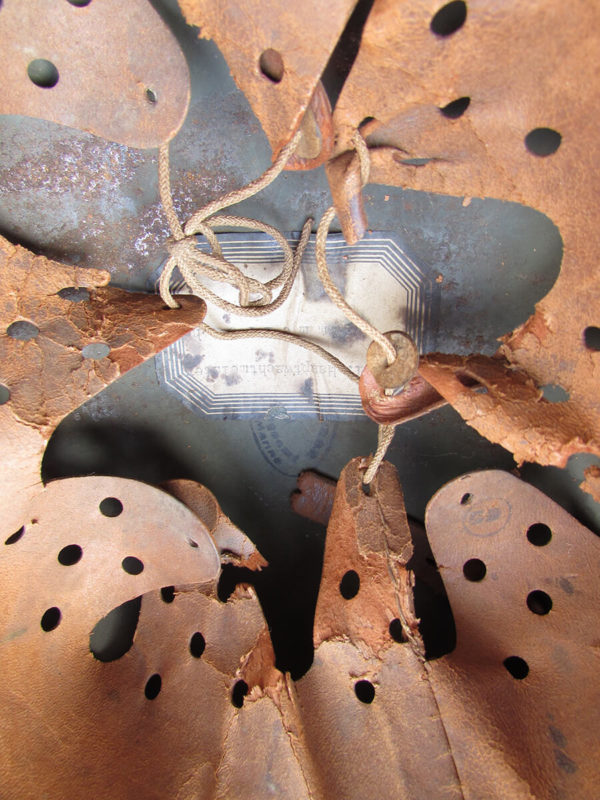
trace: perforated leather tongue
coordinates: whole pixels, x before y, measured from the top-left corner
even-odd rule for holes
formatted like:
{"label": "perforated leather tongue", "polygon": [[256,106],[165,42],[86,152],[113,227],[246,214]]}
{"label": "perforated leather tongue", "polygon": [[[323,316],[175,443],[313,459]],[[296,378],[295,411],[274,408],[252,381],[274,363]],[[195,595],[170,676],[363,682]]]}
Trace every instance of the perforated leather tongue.
{"label": "perforated leather tongue", "polygon": [[[261,658],[261,676],[270,677],[274,660],[259,603],[249,589],[225,605],[216,599],[216,582],[220,569],[218,552],[204,523],[173,497],[155,488],[130,480],[92,477],[54,481],[35,498],[25,524],[2,545],[3,586],[0,616],[2,671],[0,732],[2,791],[5,797],[76,798],[90,792],[97,797],[125,798],[134,797],[213,796],[219,764],[227,765],[223,742],[229,735],[229,757],[237,758],[235,715],[251,685],[252,659],[247,658],[254,648]],[[113,657],[95,658],[90,634],[102,620],[109,620],[102,633],[111,637],[110,625],[121,625],[113,612],[142,595],[138,622],[134,620],[127,647]],[[269,743],[272,723],[264,723],[265,744]],[[262,730],[264,721],[254,723]]]}
{"label": "perforated leather tongue", "polygon": [[[243,586],[224,604],[215,597],[221,547],[258,566],[263,563],[240,532],[236,534],[205,489],[172,485],[199,512],[207,510],[207,525],[175,498],[149,486],[116,478],[79,478],[54,482],[36,496],[24,525],[2,544],[3,583],[0,616],[1,660],[0,777],[7,798],[79,798],[86,795],[115,798],[356,798],[593,798],[599,775],[595,733],[598,699],[597,648],[599,644],[594,583],[600,552],[598,539],[538,491],[502,471],[466,475],[443,488],[431,501],[427,516],[428,533],[452,605],[457,632],[457,649],[438,660],[426,662],[412,603],[411,544],[400,487],[393,466],[384,463],[367,496],[361,489],[361,459],[354,459],[341,474],[329,527],[315,626],[315,659],[309,672],[295,684],[274,668],[274,653],[254,591]],[[101,623],[105,635],[118,610],[135,605],[127,646],[111,655],[93,648],[93,636]]]}
{"label": "perforated leather tongue", "polygon": [[125,16],[118,0],[105,0],[100,3],[87,0],[70,0],[49,6],[41,0],[14,0],[3,4],[0,20],[0,34],[3,44],[0,55],[4,86],[0,102],[0,113],[35,117],[87,131],[130,147],[148,148],[156,147],[174,136],[182,125],[189,105],[189,74],[185,58],[172,34],[151,5],[142,0],[129,0]]}
{"label": "perforated leather tongue", "polygon": [[532,795],[538,797],[595,797],[600,783],[597,736],[600,695],[599,663],[600,631],[598,623],[600,540],[541,492],[503,471],[487,471],[465,475],[442,488],[429,503],[426,520],[428,536],[447,590],[457,627],[457,647],[450,655],[430,665],[432,683],[460,776],[476,797],[508,797]]}

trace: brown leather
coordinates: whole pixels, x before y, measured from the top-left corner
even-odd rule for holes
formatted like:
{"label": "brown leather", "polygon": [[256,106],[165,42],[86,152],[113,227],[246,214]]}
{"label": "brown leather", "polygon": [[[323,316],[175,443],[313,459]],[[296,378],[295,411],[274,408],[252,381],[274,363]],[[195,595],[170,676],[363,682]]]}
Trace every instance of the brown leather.
{"label": "brown leather", "polygon": [[[371,182],[464,197],[467,205],[472,197],[492,197],[528,205],[547,215],[559,228],[564,247],[560,277],[548,295],[539,303],[534,315],[513,333],[507,333],[501,351],[511,365],[525,369],[538,386],[559,385],[570,395],[564,428],[559,418],[552,421],[558,439],[569,438],[574,416],[586,421],[585,436],[572,442],[574,451],[586,451],[586,442],[599,440],[600,414],[597,396],[598,351],[585,347],[584,332],[587,326],[598,326],[600,283],[596,280],[600,230],[595,220],[598,204],[597,180],[598,138],[593,110],[600,101],[595,55],[600,47],[600,5],[582,0],[567,4],[557,0],[534,2],[479,0],[467,2],[465,24],[449,36],[437,36],[430,28],[433,15],[445,4],[424,0],[376,0],[363,30],[359,52],[333,112],[338,153],[352,150],[351,135],[367,116],[375,119],[363,128],[371,154]],[[525,141],[529,132],[546,127],[562,136],[558,150],[543,157],[529,151]],[[461,117],[451,120],[439,110],[463,96],[471,100]],[[533,445],[525,458],[536,461],[539,450]],[[529,439],[527,424],[520,425],[521,440]],[[503,422],[498,418],[497,442]],[[420,165],[406,163],[420,158]],[[536,407],[529,404],[529,417]]]}
{"label": "brown leather", "polygon": [[[118,143],[137,148],[154,148],[174,137],[185,119],[190,99],[190,82],[188,66],[175,38],[151,4],[144,0],[129,0],[126,15],[119,0],[56,3],[50,12],[46,0],[13,0],[3,6],[0,18],[0,66],[3,76],[3,90],[0,96],[0,113],[37,117],[92,133]],[[28,75],[29,64],[39,59],[49,61],[57,71],[54,82],[36,83]],[[41,72],[40,77],[45,80],[47,73]]]}
{"label": "brown leather", "polygon": [[365,366],[361,374],[359,382],[359,388],[363,410],[373,420],[379,424],[395,425],[415,419],[443,406],[447,403],[440,393],[419,374],[415,375],[412,379],[400,393],[395,395],[387,395],[367,366]]}
{"label": "brown leather", "polygon": [[466,422],[489,440],[497,443],[513,453],[518,464],[528,461],[560,467],[566,466],[569,457],[577,452],[600,453],[600,419],[590,410],[583,412],[573,401],[549,402],[543,398],[541,390],[528,374],[514,368],[503,357],[473,356],[457,356],[437,353],[422,357],[419,367],[419,375],[459,412]]}
{"label": "brown leather", "polygon": [[365,234],[368,224],[362,192],[363,186],[359,159],[356,152],[344,152],[328,162],[325,169],[330,189],[332,200],[341,229],[348,244],[352,245],[358,242]]}
{"label": "brown leather", "polygon": [[[22,535],[3,547],[4,579],[0,618],[3,666],[0,768],[4,797],[78,798],[87,793],[114,798],[266,798],[274,795],[297,798],[364,797],[593,798],[599,777],[598,745],[593,735],[600,689],[596,666],[596,589],[600,541],[549,499],[505,472],[484,472],[464,476],[442,489],[431,501],[427,516],[428,533],[452,605],[457,631],[457,649],[437,661],[425,662],[412,602],[411,540],[395,470],[385,462],[366,496],[362,488],[362,460],[356,459],[341,473],[329,528],[315,624],[315,660],[309,672],[295,684],[277,672],[267,631],[253,591],[242,587],[226,605],[214,599],[217,553],[207,527],[175,499],[151,487],[115,478],[81,478],[54,482],[36,497]],[[116,661],[101,663],[89,651],[89,630],[112,606],[143,593],[140,618],[130,651]],[[65,544],[79,544],[84,552],[77,563],[65,565],[56,558]],[[119,497],[123,512],[107,519],[98,508],[100,497]],[[59,607],[63,616],[54,630],[43,630],[39,620],[47,607]],[[515,678],[502,664],[509,656],[525,659],[529,673]],[[486,564],[482,580],[467,580],[463,566],[475,558]],[[119,562],[128,554],[145,565],[140,574],[125,573]],[[343,577],[353,569],[361,580],[355,594],[349,593]],[[530,592],[545,593],[552,604],[528,607]],[[148,679],[161,675],[160,692],[147,697]],[[192,635],[202,633],[205,650],[191,653]],[[248,694],[236,694],[239,680],[247,682]],[[157,590],[167,583],[173,587],[167,599]],[[207,523],[216,520],[208,503]],[[530,526],[548,525],[533,535]]]}
{"label": "brown leather", "polygon": [[[189,329],[204,311],[201,303],[176,313],[160,311],[154,298],[132,299],[103,287],[109,275],[64,268],[1,242],[4,325],[31,320],[40,330],[31,342],[0,336],[0,379],[12,393],[0,410],[5,476],[0,491],[6,545],[2,545],[0,777],[7,798],[144,798],[337,797],[594,798],[600,783],[596,717],[600,691],[596,656],[598,540],[554,503],[505,472],[468,475],[440,490],[428,508],[428,535],[452,604],[457,631],[457,649],[438,661],[425,662],[412,602],[411,543],[400,488],[392,468],[384,464],[367,497],[361,489],[361,460],[352,461],[340,478],[329,528],[315,627],[315,662],[297,685],[278,673],[260,607],[252,591],[242,587],[226,605],[215,599],[218,553],[210,538],[221,512],[191,493],[212,514],[209,526],[161,491],[118,479],[88,478],[40,486],[39,465],[45,442],[59,419],[124,371]],[[598,9],[595,4],[469,2],[466,25],[451,38],[437,39],[430,30],[431,3],[376,0],[358,57],[336,110],[340,153],[348,149],[349,134],[367,114],[377,118],[367,129],[374,180],[445,193],[499,197],[535,206],[559,225],[565,248],[561,276],[532,318],[503,344],[503,377],[514,366],[525,369],[503,382],[473,364],[428,363],[439,384],[470,420],[489,407],[487,435],[507,443],[518,457],[542,457],[552,464],[581,449],[598,450],[597,353],[584,347],[583,328],[595,324],[600,290],[593,276],[600,235],[589,214],[596,205],[596,139]],[[349,8],[339,5],[308,57],[303,73],[303,48],[281,48],[291,82],[269,87],[255,65],[262,49],[279,46],[275,38],[262,42],[252,14],[236,25],[227,8],[205,10],[203,34],[228,35],[236,29],[234,75],[249,74],[249,96],[261,119],[273,119],[269,138],[275,150],[296,130]],[[90,628],[115,605],[143,593],[141,614],[132,648],[118,661],[101,663],[89,651]],[[562,133],[560,148],[544,159],[526,151],[525,133],[544,124]],[[571,399],[540,422],[532,412],[545,409],[538,386],[562,384]],[[468,113],[450,121],[437,110],[458,96],[471,96]],[[89,286],[94,301],[75,305],[56,294],[60,288]],[[283,39],[297,39],[297,9],[279,9]],[[81,358],[82,346],[100,341],[110,345],[110,355],[97,361]],[[119,496],[124,511],[112,519],[98,510],[103,496]],[[64,547],[75,544],[84,550],[80,561],[66,566],[57,559]],[[63,615],[54,630],[41,628],[43,612],[57,606]],[[458,379],[464,368],[489,390],[487,398]],[[159,673],[163,682],[154,700],[145,696],[146,681]],[[189,651],[193,633],[202,633],[206,646],[199,658]],[[123,558],[139,559],[144,569],[137,575],[123,570]],[[343,578],[353,570],[361,581],[354,597]],[[239,679],[249,686],[241,709],[234,691]],[[407,642],[394,641],[389,624],[397,620]],[[421,168],[401,163],[411,156],[432,159]],[[248,545],[241,534],[231,538],[241,553]],[[158,590],[173,585],[172,603]],[[595,488],[598,475],[588,471],[589,488]]]}
{"label": "brown leather", "polygon": [[[201,37],[214,39],[225,57],[234,79],[247,98],[255,114],[260,121],[275,156],[292,137],[300,125],[318,86],[322,73],[352,11],[355,0],[331,0],[325,8],[318,0],[298,4],[272,0],[261,2],[253,0],[231,3],[215,3],[204,0],[179,0],[179,4],[188,23],[199,27]],[[261,54],[273,49],[280,56],[282,69],[280,81],[272,80],[260,70]]]}
{"label": "brown leather", "polygon": [[593,465],[584,469],[584,480],[581,485],[581,489],[589,493],[596,502],[600,502],[600,467]]}
{"label": "brown leather", "polygon": [[[468,474],[446,485],[429,503],[426,522],[430,543],[443,577],[457,627],[457,648],[448,656],[429,665],[429,672],[460,776],[472,797],[594,798],[600,783],[600,750],[596,734],[600,686],[598,673],[597,578],[600,555],[600,540],[539,491],[505,472],[491,471]],[[524,679],[514,678],[502,664],[509,656],[524,659],[530,671]],[[479,581],[466,580],[462,567],[473,558],[485,563],[485,577]],[[531,592],[544,592],[551,601],[551,610],[544,614],[544,604],[533,613],[527,602]],[[543,545],[549,532],[529,527],[547,525],[551,538]]]}
{"label": "brown leather", "polygon": [[[594,798],[600,777],[599,748],[594,735],[600,691],[595,651],[598,644],[596,575],[600,557],[600,540],[547,497],[508,473],[496,471],[469,474],[447,485],[432,499],[427,512],[427,534],[447,589],[457,629],[457,649],[441,659],[425,663],[410,643],[395,645],[385,633],[392,613],[409,622],[411,613],[395,556],[398,533],[405,530],[401,499],[391,466],[384,464],[373,494],[366,498],[360,487],[360,462],[354,460],[341,475],[328,534],[322,585],[317,608],[315,665],[297,686],[305,715],[305,733],[322,780],[323,796],[376,797],[564,798]],[[359,554],[361,540],[378,541],[389,543],[390,558],[376,577],[371,574],[374,552]],[[346,601],[338,590],[340,577],[351,567],[360,575],[359,593]],[[368,679],[376,689],[372,705],[356,703],[351,689],[356,679]],[[531,592],[545,592],[553,606],[547,614],[533,612],[526,603]],[[481,581],[467,581],[462,568],[470,559],[481,559],[488,570]],[[529,674],[521,679],[512,676],[502,662],[516,656],[528,663]],[[551,529],[551,540],[544,546],[545,537],[527,539],[529,527],[542,524]],[[395,605],[388,588],[395,583],[397,590]]]}
{"label": "brown leather", "polygon": [[307,470],[299,474],[297,481],[297,488],[290,497],[290,504],[294,512],[324,526],[328,524],[331,515],[336,488],[336,481],[311,470]]}
{"label": "brown leather", "polygon": [[[212,595],[220,562],[206,526],[180,503],[160,490],[129,480],[92,477],[55,481],[39,494],[29,510],[23,536],[13,544],[3,546],[3,598],[0,623],[3,671],[0,773],[5,798],[78,798],[90,793],[97,797],[213,797],[218,767],[223,760],[224,786],[228,784],[222,743],[227,731],[231,734],[229,755],[234,758],[243,742],[230,694],[249,653],[260,639],[265,625],[258,602],[250,591],[225,606]],[[90,631],[111,609],[137,595],[144,595],[133,647],[118,660],[102,663],[90,653]],[[65,567],[56,559],[63,546],[79,544],[84,552],[79,563]],[[124,510],[115,518],[103,516],[98,505],[106,496],[120,499]],[[54,630],[43,631],[40,622],[46,608],[60,608],[61,622]],[[120,564],[124,557],[135,557],[144,564],[141,574],[127,574]],[[148,700],[144,690],[151,676],[159,674],[162,682],[158,696]],[[206,646],[199,659],[189,651],[193,634],[203,635]],[[174,601],[165,603],[159,590],[174,584]],[[262,675],[270,675],[263,657]],[[259,727],[267,722],[259,709]]]}
{"label": "brown leather", "polygon": [[241,567],[257,570],[267,566],[267,562],[256,549],[254,545],[243,532],[239,530],[222,511],[215,497],[208,488],[190,480],[177,479],[165,482],[161,487],[182,503],[204,522],[218,551],[221,563],[231,563]]}
{"label": "brown leather", "polygon": [[[9,400],[0,406],[0,442],[4,470],[0,488],[1,507],[0,534],[4,539],[22,525],[27,506],[40,488],[40,466],[47,440],[61,419],[122,374],[192,330],[205,314],[204,302],[195,298],[183,298],[183,308],[175,313],[166,309],[159,297],[130,293],[107,287],[110,276],[106,271],[68,267],[32,253],[0,237],[0,283],[2,290],[0,309],[0,383],[10,391]],[[83,351],[89,344],[103,344],[110,348],[107,356],[99,359],[86,358]],[[13,323],[25,323],[36,336],[28,340],[11,337]]]}
{"label": "brown leather", "polygon": [[285,170],[306,170],[313,169],[327,162],[331,158],[334,144],[332,112],[327,94],[320,80],[316,86],[315,90],[299,127],[302,132],[302,137],[295,152],[290,158],[286,165]]}

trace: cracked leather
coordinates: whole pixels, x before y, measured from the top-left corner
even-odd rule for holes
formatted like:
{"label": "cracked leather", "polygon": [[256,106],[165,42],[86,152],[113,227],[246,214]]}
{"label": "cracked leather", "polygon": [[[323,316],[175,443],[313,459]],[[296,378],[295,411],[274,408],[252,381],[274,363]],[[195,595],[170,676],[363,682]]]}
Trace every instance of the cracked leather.
{"label": "cracked leather", "polygon": [[[585,345],[584,328],[597,325],[600,289],[595,276],[600,233],[594,218],[598,204],[595,174],[598,141],[592,112],[600,98],[595,55],[600,45],[600,7],[582,0],[567,6],[557,0],[494,3],[487,0],[469,1],[465,24],[450,36],[436,36],[429,26],[436,7],[425,1],[376,0],[363,31],[360,49],[334,111],[337,154],[351,149],[351,135],[366,117],[374,118],[363,130],[371,152],[371,178],[373,182],[466,197],[490,197],[519,202],[545,213],[559,228],[564,247],[560,276],[553,288],[522,327],[506,335],[500,350],[510,364],[525,370],[538,385],[560,385],[571,395],[563,418],[554,415],[555,432],[541,449],[539,441],[522,445],[515,456],[537,462],[540,451],[553,449],[555,437],[570,440],[575,416],[585,420],[586,430],[574,452],[587,451],[586,443],[593,442],[593,452],[599,454],[600,409],[596,392],[600,355]],[[542,127],[557,131],[562,137],[557,151],[543,157],[529,151],[524,140],[530,131]],[[471,98],[466,112],[456,119],[449,119],[439,110],[461,96]],[[486,416],[493,442],[502,436],[502,417],[495,422],[493,411]],[[537,409],[533,400],[520,428],[522,440],[530,438],[526,422]],[[412,158],[422,160],[419,166],[403,163]],[[546,457],[540,463],[558,463]]]}

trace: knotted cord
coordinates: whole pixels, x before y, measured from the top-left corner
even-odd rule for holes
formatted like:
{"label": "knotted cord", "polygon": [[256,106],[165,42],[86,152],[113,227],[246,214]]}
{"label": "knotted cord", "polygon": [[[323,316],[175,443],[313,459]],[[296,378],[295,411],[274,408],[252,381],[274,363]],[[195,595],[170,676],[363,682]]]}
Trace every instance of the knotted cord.
{"label": "knotted cord", "polygon": [[[310,234],[313,220],[306,221],[294,253],[282,233],[266,223],[246,217],[218,214],[224,209],[253,196],[271,184],[281,172],[296,149],[302,135],[299,131],[280,152],[271,166],[259,177],[245,186],[212,201],[194,213],[182,227],[174,207],[170,182],[169,143],[160,146],[158,166],[160,196],[172,237],[169,246],[169,256],[164,266],[159,283],[160,296],[171,309],[180,307],[172,296],[170,286],[173,273],[176,267],[193,294],[228,312],[242,316],[259,317],[276,311],[288,298],[296,278]],[[246,275],[235,265],[224,257],[215,231],[215,227],[242,227],[263,232],[270,236],[281,246],[284,256],[283,268],[276,277],[264,283]],[[390,365],[397,357],[394,347],[380,331],[350,307],[331,278],[327,265],[326,246],[329,229],[337,212],[332,205],[324,214],[318,226],[316,238],[316,260],[319,277],[329,298],[356,327],[381,346]],[[204,332],[218,339],[270,338],[289,342],[311,351],[327,361],[353,382],[358,382],[358,376],[332,354],[317,344],[293,333],[268,329],[243,329],[232,331],[219,331],[202,322],[198,325]],[[392,440],[395,428],[388,425],[378,425],[378,447],[365,472],[363,483],[368,486],[374,478]],[[368,182],[370,171],[370,159],[366,143],[357,130],[352,140],[358,156],[362,186]],[[236,287],[239,298],[238,304],[223,299],[208,286],[203,278]],[[208,253],[198,248],[196,238],[199,234],[205,237],[211,249]],[[275,299],[273,294],[279,289],[279,293]]]}

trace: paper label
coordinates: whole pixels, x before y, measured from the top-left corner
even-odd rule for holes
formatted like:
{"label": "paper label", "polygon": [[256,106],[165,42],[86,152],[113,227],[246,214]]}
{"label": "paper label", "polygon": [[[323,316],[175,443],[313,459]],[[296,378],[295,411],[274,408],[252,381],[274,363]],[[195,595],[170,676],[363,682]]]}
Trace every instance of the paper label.
{"label": "paper label", "polygon": [[[157,356],[157,369],[162,382],[200,412],[229,418],[246,417],[311,415],[321,419],[344,419],[363,414],[357,385],[317,355],[296,345],[272,339],[256,338],[228,341],[216,339],[196,329]],[[425,348],[434,306],[435,284],[430,271],[418,266],[400,246],[394,234],[370,232],[356,245],[348,246],[340,234],[330,234],[327,243],[327,258],[331,276],[347,301],[356,311],[382,331],[403,330],[410,334],[421,351]],[[313,235],[306,249],[302,265],[291,293],[283,308],[262,317],[247,317],[231,314],[209,305],[206,322],[217,329],[266,328],[288,331],[317,342],[359,375],[364,366],[369,339],[349,321],[327,296],[318,277],[315,259]],[[274,277],[282,268],[282,249],[269,237],[260,233],[218,234],[224,256],[247,274],[264,281]],[[209,284],[225,299],[238,303],[237,291],[223,284]],[[181,280],[174,284],[174,293],[188,290]],[[288,240],[295,249],[298,235],[289,235]]]}

